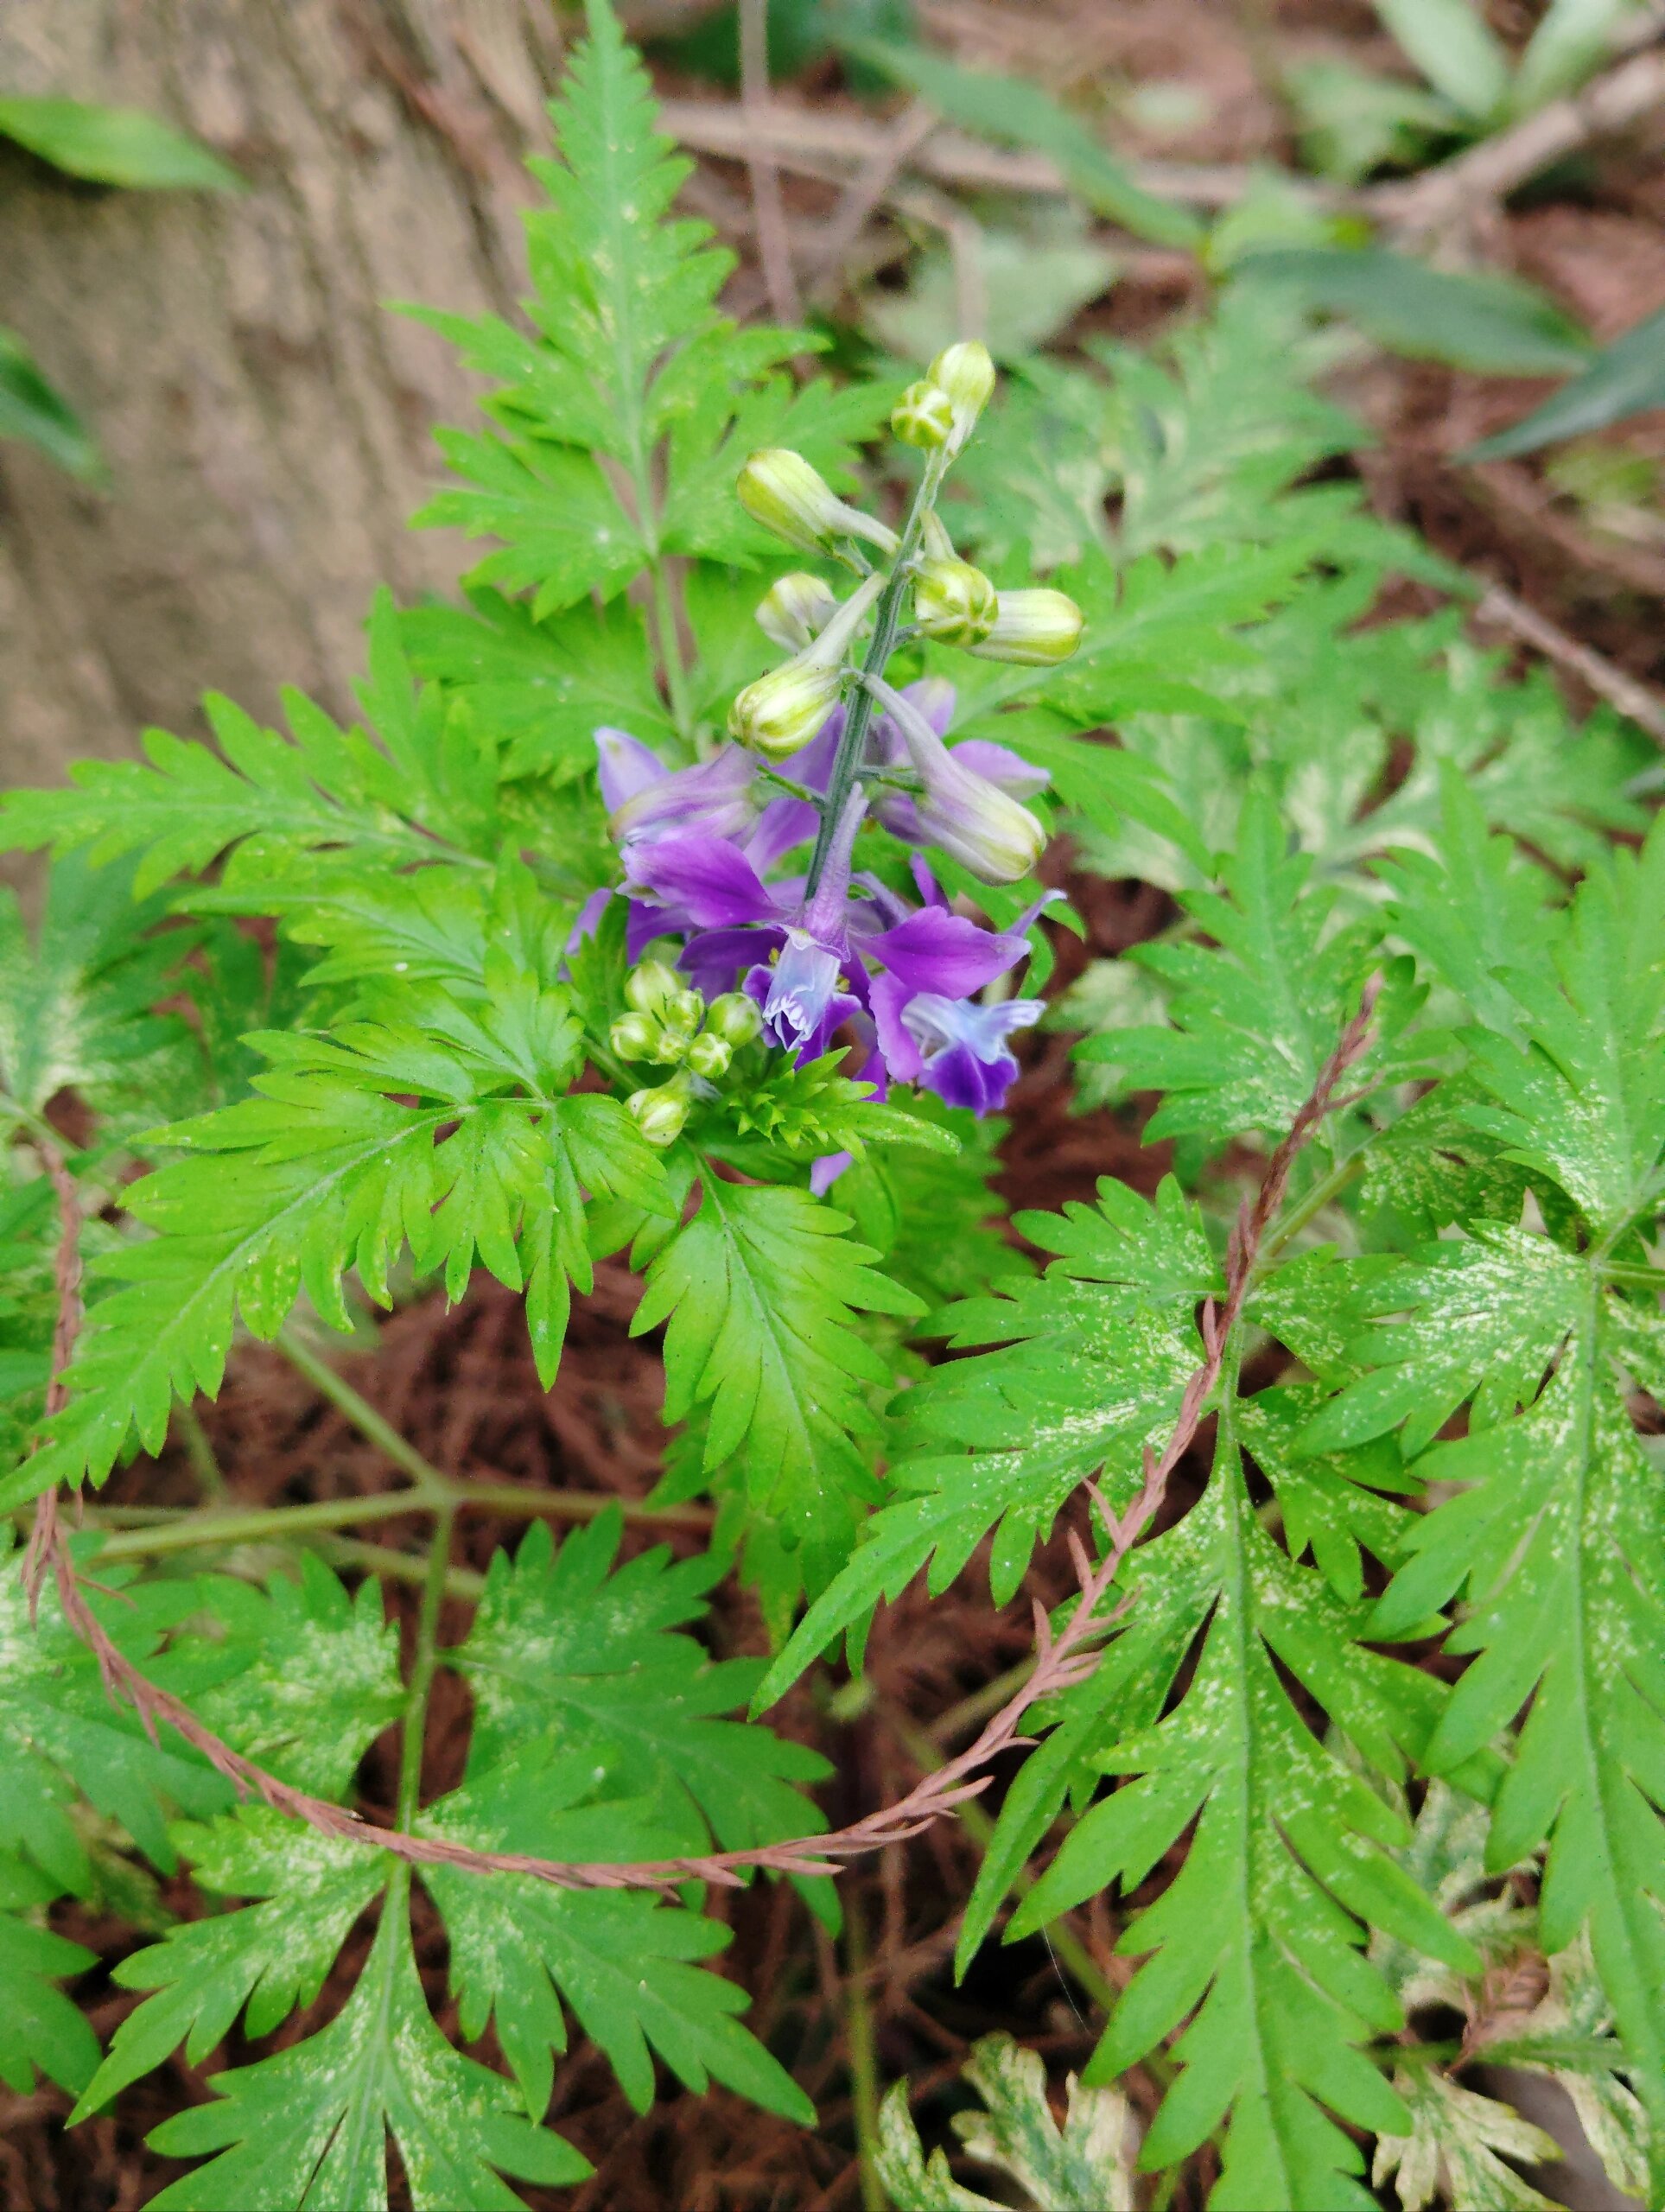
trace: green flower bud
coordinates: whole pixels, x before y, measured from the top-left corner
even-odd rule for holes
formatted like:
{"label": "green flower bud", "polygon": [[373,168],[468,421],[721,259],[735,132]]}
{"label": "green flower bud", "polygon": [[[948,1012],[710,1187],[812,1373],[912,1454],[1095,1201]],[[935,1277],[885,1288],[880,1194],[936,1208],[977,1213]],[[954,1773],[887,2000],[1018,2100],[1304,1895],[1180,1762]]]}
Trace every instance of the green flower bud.
{"label": "green flower bud", "polygon": [[814,737],[838,700],[843,679],[842,669],[809,666],[794,660],[761,677],[742,690],[734,701],[727,722],[729,733],[737,741],[770,760],[784,760],[799,751]]}
{"label": "green flower bud", "polygon": [[944,447],[952,434],[955,422],[953,404],[948,393],[926,378],[912,383],[903,393],[890,418],[891,432],[902,442],[927,451]]}
{"label": "green flower bud", "polygon": [[756,619],[768,638],[789,652],[796,653],[807,647],[836,613],[839,602],[831,589],[821,578],[801,571],[780,577],[757,607]]}
{"label": "green flower bud", "polygon": [[664,1041],[664,1033],[652,1014],[635,1009],[616,1019],[610,1027],[609,1039],[613,1052],[623,1061],[658,1060],[664,1057],[661,1048]]}
{"label": "green flower bud", "polygon": [[980,656],[1014,664],[1040,666],[1057,664],[1073,654],[1080,641],[1084,619],[1078,607],[1066,594],[1051,588],[1033,588],[999,593],[995,622],[983,640],[969,648]]}
{"label": "green flower bud", "polygon": [[683,978],[664,961],[651,959],[640,963],[628,976],[623,989],[627,1006],[646,1014],[659,1016],[683,989]]}
{"label": "green flower bud", "polygon": [[953,426],[945,448],[951,457],[961,450],[995,388],[995,370],[987,347],[978,340],[968,340],[950,346],[937,355],[928,368],[928,379],[944,392],[951,403]]}
{"label": "green flower bud", "polygon": [[726,993],[711,1001],[706,1017],[706,1032],[720,1036],[730,1047],[738,1048],[748,1044],[760,1033],[762,1018],[759,1005],[743,991]]}
{"label": "green flower bud", "polygon": [[744,508],[756,521],[801,551],[831,551],[847,537],[863,537],[880,545],[887,552],[895,551],[898,543],[894,531],[841,500],[804,457],[788,448],[767,448],[752,454],[737,480],[737,493]]}
{"label": "green flower bud", "polygon": [[645,1141],[657,1148],[664,1148],[674,1142],[686,1123],[690,1105],[689,1078],[680,1072],[658,1087],[639,1090],[624,1101],[627,1109]]}
{"label": "green flower bud", "polygon": [[693,1039],[687,1050],[685,1064],[693,1073],[708,1079],[716,1079],[727,1071],[731,1062],[733,1048],[728,1042],[708,1029]]}
{"label": "green flower bud", "polygon": [[662,1018],[668,1030],[684,1038],[690,1038],[699,1030],[705,1011],[704,999],[697,990],[686,988],[678,990],[664,1010]]}
{"label": "green flower bud", "polygon": [[949,645],[973,646],[988,637],[995,626],[998,599],[991,580],[969,563],[956,560],[927,562],[920,569],[916,584],[913,607],[915,620],[923,635]]}
{"label": "green flower bud", "polygon": [[844,681],[846,652],[886,581],[881,575],[870,575],[839,607],[814,641],[792,659],[746,687],[735,698],[728,717],[728,733],[743,745],[774,761],[791,757],[813,738],[837,702]]}

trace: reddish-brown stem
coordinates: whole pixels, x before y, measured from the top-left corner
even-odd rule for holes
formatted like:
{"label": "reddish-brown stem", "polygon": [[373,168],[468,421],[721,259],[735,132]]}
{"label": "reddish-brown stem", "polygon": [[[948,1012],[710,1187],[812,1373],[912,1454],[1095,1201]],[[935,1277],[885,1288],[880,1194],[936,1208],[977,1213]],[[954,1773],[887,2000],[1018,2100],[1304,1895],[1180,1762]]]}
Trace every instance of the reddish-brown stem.
{"label": "reddish-brown stem", "polygon": [[[127,1698],[152,1732],[162,1721],[171,1726],[238,1789],[325,1833],[381,1848],[409,1862],[530,1876],[569,1889],[663,1889],[692,1878],[734,1888],[756,1869],[796,1875],[830,1875],[840,1862],[907,1839],[988,1785],[994,1759],[1022,1739],[1020,1724],[1036,1705],[1087,1678],[1098,1661],[1086,1645],[1115,1621],[1098,1611],[1130,1550],[1160,1511],[1172,1472],[1196,1436],[1248,1293],[1264,1236],[1282,1200],[1294,1160],[1325,1116],[1341,1103],[1338,1086],[1369,1045],[1378,983],[1374,978],[1252,1199],[1244,1201],[1228,1243],[1223,1304],[1206,1301],[1199,1320],[1205,1357],[1185,1385],[1177,1424],[1160,1456],[1147,1451],[1141,1488],[1119,1517],[1090,1480],[1085,1484],[1103,1523],[1108,1548],[1095,1567],[1078,1541],[1073,1548],[1081,1590],[1065,1620],[1056,1629],[1037,1605],[1034,1669],[964,1751],[922,1778],[905,1797],[840,1830],[741,1850],[632,1863],[570,1862],[487,1850],[373,1826],[354,1812],[292,1788],[246,1758],[206,1726],[181,1700],[155,1685],[120,1651],[90,1606],[65,1540],[53,1492],[39,1499],[26,1565],[34,1590],[49,1565],[65,1618],[92,1650],[110,1694]],[[48,1413],[65,1402],[62,1381],[79,1320],[79,1205],[74,1183],[60,1155],[47,1154],[62,1224],[56,1274],[59,1310]]]}

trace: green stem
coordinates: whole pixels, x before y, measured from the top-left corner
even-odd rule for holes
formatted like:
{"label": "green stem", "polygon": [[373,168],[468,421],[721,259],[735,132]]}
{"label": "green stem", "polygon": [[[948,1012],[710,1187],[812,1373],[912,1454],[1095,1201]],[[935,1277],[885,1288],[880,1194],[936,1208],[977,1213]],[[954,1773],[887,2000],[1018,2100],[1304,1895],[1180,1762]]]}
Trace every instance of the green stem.
{"label": "green stem", "polygon": [[1628,1287],[1665,1291],[1665,1270],[1641,1264],[1610,1263],[1601,1266],[1600,1274],[1605,1281]]}
{"label": "green stem", "polygon": [[1381,1133],[1377,1131],[1366,1139],[1344,1160],[1338,1162],[1285,1215],[1262,1242],[1257,1266],[1261,1268],[1281,1251],[1287,1244],[1357,1178],[1365,1157]]}
{"label": "green stem", "polygon": [[[895,645],[903,599],[912,572],[912,564],[925,517],[933,505],[948,462],[944,451],[931,454],[906,524],[888,580],[875,605],[873,630],[861,676],[882,676]],[[812,900],[824,869],[836,830],[862,760],[874,701],[864,683],[856,683],[847,700],[845,726],[829,777],[818,834],[804,887],[804,905]]]}
{"label": "green stem", "polygon": [[174,1423],[204,1499],[214,1502],[225,1500],[228,1488],[210,1441],[194,1406],[181,1402],[175,1408]]}
{"label": "green stem", "polygon": [[284,1328],[276,1339],[277,1348],[302,1374],[396,1465],[410,1477],[418,1490],[447,1499],[453,1486],[449,1478],[431,1464],[353,1388],[291,1330]]}
{"label": "green stem", "polygon": [[694,717],[687,671],[683,659],[680,632],[664,557],[656,551],[650,559],[655,621],[670,707],[677,732],[685,742],[693,740]]}
{"label": "green stem", "polygon": [[508,1483],[461,1481],[415,1490],[260,1509],[183,1513],[119,1529],[106,1539],[100,1555],[105,1559],[160,1556],[200,1548],[281,1541],[393,1519],[414,1513],[452,1513],[471,1509],[524,1517],[587,1522],[616,1503],[626,1520],[661,1529],[709,1535],[711,1514],[697,1507],[655,1507],[599,1494],[532,1489]]}
{"label": "green stem", "polygon": [[[336,1536],[322,1538],[320,1547],[325,1557],[335,1565],[361,1569],[384,1578],[407,1583],[426,1584],[428,1564],[419,1556],[395,1550],[391,1547]],[[486,1577],[473,1571],[453,1567],[447,1569],[444,1595],[468,1604],[477,1603],[486,1588]]]}
{"label": "green stem", "polygon": [[928,1730],[928,1740],[939,1746],[979,1726],[1003,1707],[1029,1679],[1037,1662],[1033,1653],[942,1713]]}
{"label": "green stem", "polygon": [[852,1890],[844,1898],[847,1970],[845,1998],[846,2033],[853,2112],[860,2167],[861,2191],[864,2212],[887,2212],[887,2200],[878,2168],[880,2086],[872,2015],[867,1995],[866,1979],[870,1960],[859,1893]]}
{"label": "green stem", "polygon": [[403,1729],[396,1824],[408,1830],[419,1808],[426,1713],[437,1658],[437,1626],[445,1595],[454,1513],[448,1510],[439,1512],[433,1532],[425,1575]]}

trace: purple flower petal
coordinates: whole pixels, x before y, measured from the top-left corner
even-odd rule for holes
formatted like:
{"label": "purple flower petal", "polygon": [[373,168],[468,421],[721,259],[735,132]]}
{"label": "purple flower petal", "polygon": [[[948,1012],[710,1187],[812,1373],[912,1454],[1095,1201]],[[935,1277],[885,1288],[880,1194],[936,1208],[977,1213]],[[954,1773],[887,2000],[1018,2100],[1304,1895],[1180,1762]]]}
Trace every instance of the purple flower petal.
{"label": "purple flower petal", "polygon": [[765,925],[700,931],[690,938],[677,963],[695,988],[709,999],[734,989],[739,972],[763,960],[785,940],[785,928],[779,925]]}
{"label": "purple flower petal", "polygon": [[730,746],[721,749],[709,760],[660,777],[621,801],[612,812],[610,828],[626,852],[638,842],[660,839],[677,831],[699,830],[718,837],[740,838],[751,832],[761,803],[754,761],[740,747]]}
{"label": "purple flower petal", "polygon": [[1020,1072],[1017,1060],[1003,1049],[991,1060],[985,1060],[964,1046],[956,1046],[932,1058],[923,1071],[920,1082],[952,1108],[969,1108],[980,1117],[1001,1107],[1010,1086]]}
{"label": "purple flower petal", "polygon": [[870,1002],[883,1059],[891,1077],[897,1082],[918,1082],[923,1071],[923,1058],[918,1042],[902,1021],[902,1013],[912,994],[908,986],[892,975],[880,974],[873,978],[870,987]]}
{"label": "purple flower petal", "polygon": [[1034,1025],[1045,1008],[1039,1000],[1009,1000],[987,1007],[968,1000],[923,993],[916,995],[901,1011],[900,1021],[919,1051],[923,1065],[917,1080],[953,1106],[969,1107],[980,1116],[1001,1105],[1020,1068],[1005,1041],[1013,1031]]}
{"label": "purple flower petal", "polygon": [[581,944],[594,936],[599,928],[602,913],[613,893],[610,888],[604,887],[590,893],[581,906],[575,919],[565,949],[568,955],[575,950]]}
{"label": "purple flower petal", "polygon": [[681,934],[689,925],[688,918],[659,906],[632,898],[629,903],[626,925],[626,959],[632,964],[640,959],[650,944],[664,936]]}
{"label": "purple flower petal", "polygon": [[942,907],[932,906],[913,914],[893,929],[861,939],[861,950],[871,959],[880,963],[912,990],[935,993],[951,999],[968,997],[1014,964],[1027,948],[1021,934],[990,931]]}
{"label": "purple flower petal", "polygon": [[602,800],[610,815],[636,796],[669,779],[671,772],[651,749],[623,729],[601,725],[592,732],[598,755],[598,774]]}
{"label": "purple flower petal", "polygon": [[626,856],[627,869],[635,885],[652,893],[663,905],[679,909],[699,928],[722,928],[778,918],[779,911],[775,894],[763,884],[752,863],[732,844],[706,831],[682,831],[632,849]]}
{"label": "purple flower petal", "polygon": [[828,1191],[853,1163],[853,1155],[847,1151],[820,1156],[812,1162],[810,1173],[810,1189],[816,1197],[824,1196]]}
{"label": "purple flower petal", "polygon": [[1026,760],[1006,747],[989,741],[970,739],[950,749],[950,758],[1021,799],[1041,791],[1050,780],[1049,772]]}

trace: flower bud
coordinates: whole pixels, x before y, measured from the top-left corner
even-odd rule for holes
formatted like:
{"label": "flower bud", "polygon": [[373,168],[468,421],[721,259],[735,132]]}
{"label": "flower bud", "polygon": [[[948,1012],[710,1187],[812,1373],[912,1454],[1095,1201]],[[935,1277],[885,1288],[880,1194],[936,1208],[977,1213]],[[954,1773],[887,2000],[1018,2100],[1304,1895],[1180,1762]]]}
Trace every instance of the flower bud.
{"label": "flower bud", "polygon": [[720,1038],[732,1048],[742,1047],[758,1036],[761,1027],[761,1013],[756,1002],[742,991],[725,993],[710,1001],[706,1018],[706,1032]]}
{"label": "flower bud", "polygon": [[988,634],[970,649],[979,656],[1020,664],[1045,666],[1061,663],[1077,651],[1084,623],[1079,607],[1062,592],[1048,588],[1031,588],[999,593],[994,623]]}
{"label": "flower bud", "polygon": [[899,543],[894,532],[840,499],[804,456],[788,448],[766,448],[752,454],[736,481],[740,501],[753,519],[801,551],[831,551],[847,537],[865,537],[892,552]]}
{"label": "flower bud", "polygon": [[952,344],[936,357],[927,371],[929,380],[944,392],[952,405],[953,427],[946,447],[950,457],[961,450],[996,386],[994,364],[986,346],[975,340]]}
{"label": "flower bud", "polygon": [[1001,787],[952,753],[915,702],[880,680],[870,686],[904,742],[921,785],[912,799],[920,841],[937,846],[984,882],[1014,881],[1031,871],[1045,846],[1045,831],[1039,819]]}
{"label": "flower bud", "polygon": [[692,1037],[699,1029],[705,1012],[705,1005],[702,995],[695,989],[679,989],[664,1008],[661,1017],[667,1029],[673,1034],[685,1039]]}
{"label": "flower bud", "polygon": [[950,645],[972,646],[987,638],[995,626],[998,598],[991,581],[971,563],[956,560],[931,560],[922,566],[914,588],[914,618],[922,634]]}
{"label": "flower bud", "polygon": [[903,393],[890,417],[891,432],[903,443],[931,451],[947,444],[954,429],[954,407],[948,393],[926,378],[912,383]]}
{"label": "flower bud", "polygon": [[609,1038],[612,1049],[618,1058],[626,1062],[661,1059],[664,1033],[651,1013],[634,1009],[616,1019],[610,1027]]}
{"label": "flower bud", "polygon": [[657,1148],[667,1147],[679,1136],[688,1117],[690,1097],[687,1077],[680,1072],[658,1087],[639,1090],[625,1100],[626,1107],[645,1141]]}
{"label": "flower bud", "polygon": [[817,637],[797,657],[747,686],[735,698],[728,719],[728,732],[741,744],[771,760],[783,760],[798,752],[814,737],[838,700],[843,682],[845,654],[875,599],[884,588],[885,579],[877,574],[869,577],[840,606]]}
{"label": "flower bud", "polygon": [[693,1073],[708,1079],[718,1078],[728,1071],[732,1058],[733,1048],[724,1039],[708,1029],[694,1038],[687,1049],[684,1064]]}
{"label": "flower bud", "polygon": [[809,744],[838,701],[843,679],[842,669],[809,666],[794,660],[762,677],[741,690],[734,702],[728,721],[728,732],[736,741],[769,760],[786,760]]}
{"label": "flower bud", "polygon": [[623,991],[627,1005],[639,1012],[658,1018],[684,989],[682,978],[664,961],[651,959],[640,963],[627,976]]}
{"label": "flower bud", "polygon": [[838,601],[829,587],[819,577],[803,572],[795,572],[779,578],[757,607],[756,619],[766,635],[786,652],[795,653],[807,647],[837,611]]}

